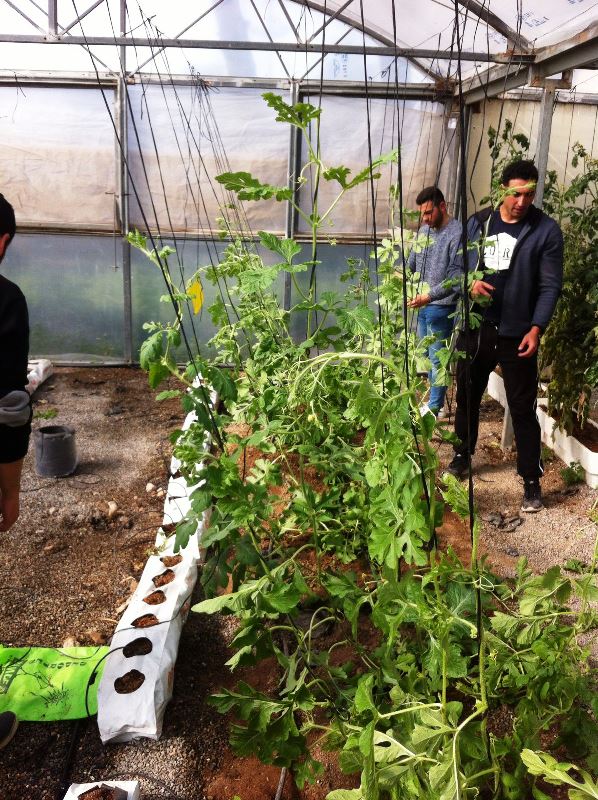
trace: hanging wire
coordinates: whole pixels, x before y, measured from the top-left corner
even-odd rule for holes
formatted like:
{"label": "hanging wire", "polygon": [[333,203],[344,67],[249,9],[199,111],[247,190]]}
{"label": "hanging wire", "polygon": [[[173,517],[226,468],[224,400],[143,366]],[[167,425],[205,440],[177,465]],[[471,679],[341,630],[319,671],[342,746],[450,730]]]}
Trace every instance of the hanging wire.
{"label": "hanging wire", "polygon": [[[364,81],[367,122],[367,133],[368,161],[370,173],[370,178],[368,182],[370,189],[370,197],[372,213],[373,251],[375,280],[377,300],[380,355],[383,356],[384,346],[383,335],[382,306],[380,299],[379,263],[377,250],[378,244],[375,183],[373,171],[373,155],[371,131],[370,100],[369,94],[365,32],[365,25],[363,0],[360,0],[360,11],[362,27]],[[385,395],[385,375],[384,364],[381,368],[382,391]]]}
{"label": "hanging wire", "polygon": [[[148,236],[156,255],[156,259],[162,273],[166,286],[180,328],[181,336],[190,360],[196,370],[196,376],[200,381],[199,389],[206,412],[210,420],[211,428],[220,449],[224,449],[224,443],[210,403],[208,390],[201,382],[201,377],[184,328],[182,318],[172,290],[167,263],[161,258],[147,219],[135,180],[132,174],[128,158],[111,110],[95,61],[91,59],[99,88],[112,125],[119,151],[129,179],[131,188],[135,196]],[[130,105],[130,99],[127,91],[126,96],[136,137],[139,144],[139,137]],[[90,46],[82,24],[81,23],[81,32],[86,46]],[[76,15],[79,16],[75,0],[71,0]],[[142,158],[142,162],[144,174],[148,175]]]}

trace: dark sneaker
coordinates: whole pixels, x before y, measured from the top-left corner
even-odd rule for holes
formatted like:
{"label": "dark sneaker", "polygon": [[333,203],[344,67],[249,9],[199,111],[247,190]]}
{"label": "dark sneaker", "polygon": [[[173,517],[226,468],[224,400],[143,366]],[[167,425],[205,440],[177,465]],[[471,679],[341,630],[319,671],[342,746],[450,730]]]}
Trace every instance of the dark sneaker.
{"label": "dark sneaker", "polygon": [[539,480],[526,480],[524,483],[524,495],[521,507],[521,511],[528,513],[534,513],[544,509],[542,498],[540,484]]}
{"label": "dark sneaker", "polygon": [[468,475],[468,471],[469,465],[467,456],[460,454],[456,454],[445,470],[445,472],[455,477],[460,480],[464,478]]}
{"label": "dark sneaker", "polygon": [[16,716],[12,711],[8,711],[0,713],[0,750],[6,747],[12,739],[18,727],[18,721]]}

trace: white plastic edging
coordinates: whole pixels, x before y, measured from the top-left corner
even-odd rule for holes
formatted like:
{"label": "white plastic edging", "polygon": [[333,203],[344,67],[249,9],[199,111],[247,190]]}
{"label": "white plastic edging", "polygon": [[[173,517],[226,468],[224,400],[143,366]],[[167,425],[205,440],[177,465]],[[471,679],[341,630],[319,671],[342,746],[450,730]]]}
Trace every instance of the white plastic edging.
{"label": "white plastic edging", "polygon": [[127,800],[140,800],[140,791],[138,781],[120,781],[102,780],[93,783],[71,784],[63,800],[73,800],[80,797],[83,793],[93,788],[100,786],[107,786],[111,788],[117,788],[125,791]]}
{"label": "white plastic edging", "polygon": [[[556,455],[568,465],[572,462],[578,462],[583,468],[585,472],[585,482],[592,488],[598,488],[598,452],[593,452],[574,437],[569,435],[555,427],[555,420],[549,416],[543,404],[539,403],[537,409],[537,415],[541,428],[543,442],[553,449]],[[598,427],[592,420],[588,420],[586,424]]]}
{"label": "white plastic edging", "polygon": [[[197,564],[201,557],[200,542],[211,512],[205,511],[185,550],[174,553],[175,535],[166,533],[168,526],[184,519],[191,507],[190,496],[198,485],[188,486],[181,476],[176,477],[181,463],[173,457],[171,464],[171,475],[165,500],[163,525],[158,531],[155,544],[160,554],[149,557],[134,593],[116,628],[98,691],[98,727],[102,742],[122,742],[141,737],[158,739],[161,734],[165,709],[172,696],[174,670],[182,628],[190,609],[191,597],[197,578]],[[149,652],[133,655],[122,649],[140,641]],[[129,679],[142,682],[135,690],[123,692]],[[192,411],[183,424],[184,431],[197,419]],[[207,452],[212,442],[207,434],[202,448]],[[147,602],[156,597],[156,592],[162,592],[159,604]],[[153,624],[143,626],[148,615],[154,615]],[[170,582],[161,584],[161,578],[167,571]],[[210,400],[214,408],[218,398],[212,392]],[[177,563],[171,563],[173,555]]]}
{"label": "white plastic edging", "polygon": [[[557,456],[567,465],[573,462],[578,462],[583,468],[585,472],[585,482],[592,488],[598,488],[598,453],[592,451],[575,438],[558,429],[553,418],[549,416],[546,410],[546,400],[543,398],[538,400],[537,415],[541,430],[541,435],[543,443],[552,449]],[[492,372],[489,379],[487,390],[489,395],[499,402],[503,407],[507,407],[506,396],[503,379],[496,372]],[[588,420],[586,424],[598,427],[594,421]]]}

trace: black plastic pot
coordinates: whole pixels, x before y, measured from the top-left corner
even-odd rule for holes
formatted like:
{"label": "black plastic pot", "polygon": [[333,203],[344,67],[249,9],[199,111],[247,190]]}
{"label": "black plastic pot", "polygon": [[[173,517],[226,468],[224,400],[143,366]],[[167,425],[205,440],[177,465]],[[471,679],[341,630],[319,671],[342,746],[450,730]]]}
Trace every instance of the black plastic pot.
{"label": "black plastic pot", "polygon": [[75,441],[75,431],[71,427],[54,425],[56,426],[43,426],[34,432],[36,472],[41,477],[63,477],[72,474],[76,469],[78,462]]}

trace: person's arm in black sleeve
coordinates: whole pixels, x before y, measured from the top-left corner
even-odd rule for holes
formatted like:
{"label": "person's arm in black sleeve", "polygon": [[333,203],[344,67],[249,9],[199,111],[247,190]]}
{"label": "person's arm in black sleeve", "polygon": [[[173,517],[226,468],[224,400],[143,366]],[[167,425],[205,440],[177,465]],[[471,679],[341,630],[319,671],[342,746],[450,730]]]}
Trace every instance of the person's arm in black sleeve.
{"label": "person's arm in black sleeve", "polygon": [[541,335],[550,321],[562,288],[563,266],[563,238],[559,227],[554,223],[548,235],[543,249],[538,272],[538,294],[532,318],[532,324],[530,330],[523,338],[518,348],[520,357],[531,357],[537,352]]}
{"label": "person's arm in black sleeve", "polygon": [[562,232],[555,223],[551,230],[541,257],[538,276],[539,280],[537,298],[532,317],[532,326],[537,326],[543,332],[550,322],[562,289],[563,275],[563,262],[564,248]]}

